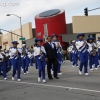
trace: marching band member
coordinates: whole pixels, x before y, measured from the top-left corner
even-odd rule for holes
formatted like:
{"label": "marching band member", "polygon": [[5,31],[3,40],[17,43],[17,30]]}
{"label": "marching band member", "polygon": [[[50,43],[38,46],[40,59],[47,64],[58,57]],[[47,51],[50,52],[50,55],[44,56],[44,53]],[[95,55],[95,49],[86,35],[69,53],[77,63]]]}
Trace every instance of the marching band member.
{"label": "marching band member", "polygon": [[26,44],[22,44],[22,52],[21,56],[22,60],[22,67],[25,75],[29,73],[28,70],[29,61],[28,56],[28,49],[26,48]]}
{"label": "marching band member", "polygon": [[93,69],[92,67],[96,67],[94,69],[97,70],[98,70],[98,64],[99,66],[98,57],[98,52],[96,50],[97,48],[95,43],[94,42],[94,38],[92,37],[88,37],[87,41],[88,43],[87,42],[88,47],[89,57],[89,62],[90,70],[93,71]]}
{"label": "marching band member", "polygon": [[77,68],[78,66],[78,52],[76,47],[75,44],[76,41],[74,40],[72,40],[72,52],[71,50],[72,54],[73,60],[72,66],[75,67],[75,64]]}
{"label": "marching band member", "polygon": [[5,56],[4,52],[1,51],[2,47],[1,45],[0,48],[0,76],[1,74],[1,70],[3,73],[4,80],[7,80],[6,69],[6,65],[5,60],[6,54]]}
{"label": "marching band member", "polygon": [[70,62],[73,63],[72,50],[72,46],[73,48],[72,44],[72,40],[70,40],[68,51],[69,51],[70,58]]}
{"label": "marching band member", "polygon": [[31,68],[33,65],[34,53],[29,50],[28,55]]}
{"label": "marching band member", "polygon": [[20,61],[20,55],[21,55],[18,50],[17,45],[20,44],[16,41],[14,41],[12,42],[13,46],[13,48],[12,46],[9,50],[11,53],[12,59],[13,71],[12,76],[12,80],[15,80],[15,77],[14,79],[16,72],[17,70],[17,77],[18,81],[21,81],[20,72],[21,68],[20,70],[21,66]]}
{"label": "marching band member", "polygon": [[63,61],[62,62],[62,58],[61,51],[62,47],[60,43],[57,39],[58,38],[56,34],[54,34],[51,36],[52,40],[52,44],[53,42],[56,46],[57,52],[58,64],[58,75],[62,75],[61,70],[61,65]]}
{"label": "marching band member", "polygon": [[33,66],[34,56],[33,50],[34,52],[33,47],[32,45],[31,48],[30,48],[28,56],[29,56],[30,66]]}
{"label": "marching band member", "polygon": [[[34,56],[35,62],[35,66],[37,71],[38,71],[38,67],[37,62],[35,57]],[[36,47],[36,44],[34,44],[34,47]]]}
{"label": "marching band member", "polygon": [[36,45],[34,48],[34,54],[38,67],[38,71],[39,73],[38,82],[42,81],[41,80],[41,73],[42,75],[42,79],[43,83],[46,83],[45,76],[45,64],[46,66],[45,55],[46,53],[44,48],[45,47],[41,46],[43,40],[39,38],[37,38],[35,39]]}
{"label": "marching band member", "polygon": [[100,37],[99,35],[97,42],[96,42],[98,50],[99,56],[99,61],[100,59]]}
{"label": "marching band member", "polygon": [[84,65],[84,73],[86,76],[89,75],[88,72],[88,57],[87,46],[87,42],[83,40],[83,39],[85,35],[81,33],[77,35],[77,37],[78,41],[76,41],[76,45],[75,43],[77,49],[79,53],[80,62],[79,73],[81,76],[82,74],[82,70]]}
{"label": "marching band member", "polygon": [[9,58],[7,62],[8,64],[8,66],[11,70],[12,62],[12,57],[9,55],[11,55],[9,51],[9,49],[6,54],[7,57]]}

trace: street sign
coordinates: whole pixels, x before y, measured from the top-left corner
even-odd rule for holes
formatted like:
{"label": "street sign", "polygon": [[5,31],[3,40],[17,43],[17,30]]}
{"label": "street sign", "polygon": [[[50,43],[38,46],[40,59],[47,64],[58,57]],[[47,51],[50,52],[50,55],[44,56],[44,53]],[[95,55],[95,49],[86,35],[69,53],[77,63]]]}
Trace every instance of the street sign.
{"label": "street sign", "polygon": [[19,40],[23,40],[22,41],[26,39],[24,38],[19,38]]}

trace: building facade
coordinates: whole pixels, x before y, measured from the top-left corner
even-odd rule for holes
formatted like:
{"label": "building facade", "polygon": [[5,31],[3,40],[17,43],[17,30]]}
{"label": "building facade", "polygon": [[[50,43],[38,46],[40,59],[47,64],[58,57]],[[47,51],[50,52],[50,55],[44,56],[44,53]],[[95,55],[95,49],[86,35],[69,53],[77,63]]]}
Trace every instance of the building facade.
{"label": "building facade", "polygon": [[[34,41],[35,37],[41,38],[45,39],[45,35],[47,38],[47,36],[51,36],[53,33],[58,35],[59,39],[61,43],[66,45],[68,44],[70,40],[75,40],[76,38],[77,33],[84,33],[86,35],[85,38],[86,40],[87,38],[87,37],[91,35],[92,35],[96,40],[99,35],[100,37],[100,15],[92,16],[73,16],[72,19],[72,23],[68,24],[66,24],[65,15],[65,11],[63,10],[57,10],[56,13],[54,9],[52,13],[52,11],[48,13],[44,14],[45,12],[42,13],[37,15],[36,17],[35,15],[35,20],[36,28],[33,28],[32,30],[32,23],[30,22],[23,25],[22,26],[22,35],[26,40],[27,47],[32,46],[30,45],[34,45]],[[0,45],[2,45],[3,49],[9,49],[12,45],[11,41],[18,41],[19,43],[18,47],[21,47],[22,41],[18,39],[21,37],[17,36],[18,35],[22,36],[21,35],[21,31],[20,28],[13,31],[9,31],[16,34],[18,34],[16,35],[10,33],[2,34],[4,35],[0,36]],[[51,13],[50,14],[50,15],[47,14]],[[58,11],[60,12],[57,12]]]}
{"label": "building facade", "polygon": [[[6,34],[4,34],[1,36],[1,44],[3,49],[7,49],[8,50],[12,46],[12,43],[11,43],[12,41],[18,41],[19,43],[18,47],[21,47],[22,46],[22,41],[19,38],[21,38],[20,36],[21,36],[21,31],[20,28],[13,31],[10,31],[10,32],[14,33],[14,34],[11,34],[11,33],[6,33]],[[27,39],[33,38],[33,34],[32,34],[32,23],[30,22],[23,25],[22,25],[22,37],[24,37],[27,40]],[[17,35],[14,35],[14,34],[17,34]],[[17,36],[17,35],[20,35],[20,36]]]}
{"label": "building facade", "polygon": [[65,42],[69,42],[71,40],[75,40],[76,38],[77,33],[84,33],[85,35],[85,39],[87,39],[87,37],[91,35],[97,40],[97,37],[100,36],[100,15],[95,15],[91,16],[86,16],[88,17],[84,16],[73,16],[72,19],[72,24],[68,24],[66,25],[67,29],[67,34],[63,34],[62,37],[62,41]]}
{"label": "building facade", "polygon": [[67,31],[66,26],[65,11],[64,10],[54,9],[53,10],[49,10],[39,14],[35,16],[35,20],[36,30],[36,37],[41,38],[45,40],[46,40],[47,37],[53,35],[51,34],[56,34],[57,35],[59,40],[62,45],[64,45],[64,42],[62,42],[62,36],[61,38],[60,34],[64,34],[65,33],[66,34],[67,33],[66,29]]}
{"label": "building facade", "polygon": [[74,34],[78,33],[82,33],[80,32],[85,33],[99,33],[100,31],[100,15],[97,15],[93,16],[86,16],[88,17],[84,16],[73,16],[72,19],[73,33],[76,33]]}

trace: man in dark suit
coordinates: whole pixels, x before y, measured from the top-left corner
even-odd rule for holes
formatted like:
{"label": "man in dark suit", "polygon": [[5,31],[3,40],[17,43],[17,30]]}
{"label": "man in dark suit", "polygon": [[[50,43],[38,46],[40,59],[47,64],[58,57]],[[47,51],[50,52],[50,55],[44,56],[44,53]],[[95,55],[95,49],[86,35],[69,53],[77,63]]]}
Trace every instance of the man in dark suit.
{"label": "man in dark suit", "polygon": [[57,52],[55,44],[54,44],[51,42],[52,40],[50,36],[46,39],[49,41],[45,43],[44,46],[46,53],[46,57],[47,67],[48,77],[49,79],[53,79],[51,73],[51,67],[53,64],[54,70],[54,78],[59,79],[57,75],[58,62],[57,57]]}

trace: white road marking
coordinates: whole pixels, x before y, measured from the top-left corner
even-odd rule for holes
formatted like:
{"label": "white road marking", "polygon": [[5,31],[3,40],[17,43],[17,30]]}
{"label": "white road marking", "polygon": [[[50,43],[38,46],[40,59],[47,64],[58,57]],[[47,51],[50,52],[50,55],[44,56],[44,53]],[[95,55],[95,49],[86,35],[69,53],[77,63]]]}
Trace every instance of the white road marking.
{"label": "white road marking", "polygon": [[78,88],[70,87],[62,86],[52,85],[42,84],[36,83],[22,82],[10,81],[0,80],[1,82],[14,83],[23,84],[34,85],[39,86],[50,87],[59,88],[71,90],[77,90],[82,91],[91,92],[100,93],[100,91],[98,90],[94,90],[86,89]]}

